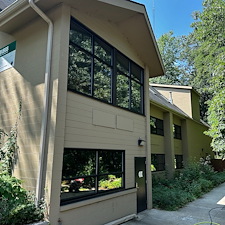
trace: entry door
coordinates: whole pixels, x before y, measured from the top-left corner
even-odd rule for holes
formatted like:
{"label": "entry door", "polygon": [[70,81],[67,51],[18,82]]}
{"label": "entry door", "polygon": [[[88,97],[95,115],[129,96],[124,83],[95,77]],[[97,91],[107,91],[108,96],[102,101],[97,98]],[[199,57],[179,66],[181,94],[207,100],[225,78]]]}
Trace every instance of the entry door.
{"label": "entry door", "polygon": [[147,200],[146,183],[146,167],[145,163],[146,159],[145,157],[135,157],[135,177],[137,192],[137,211],[138,213],[146,209],[147,209]]}

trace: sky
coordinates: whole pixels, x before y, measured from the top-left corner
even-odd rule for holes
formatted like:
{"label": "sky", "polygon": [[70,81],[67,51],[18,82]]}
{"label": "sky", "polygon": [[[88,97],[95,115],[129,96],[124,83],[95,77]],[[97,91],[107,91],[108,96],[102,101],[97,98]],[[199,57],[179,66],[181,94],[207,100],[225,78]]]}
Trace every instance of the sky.
{"label": "sky", "polygon": [[162,35],[170,31],[174,31],[174,35],[177,36],[185,35],[189,34],[192,30],[190,24],[194,21],[191,15],[193,11],[202,11],[202,0],[134,0],[137,2],[144,4],[146,7],[151,24],[155,35],[157,39]]}

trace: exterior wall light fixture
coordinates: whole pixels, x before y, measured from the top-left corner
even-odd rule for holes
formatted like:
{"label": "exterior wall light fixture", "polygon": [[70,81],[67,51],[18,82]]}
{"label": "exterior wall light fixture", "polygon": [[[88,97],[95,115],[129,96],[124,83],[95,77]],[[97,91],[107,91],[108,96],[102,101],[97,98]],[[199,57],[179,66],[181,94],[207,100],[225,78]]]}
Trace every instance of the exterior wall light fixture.
{"label": "exterior wall light fixture", "polygon": [[142,139],[139,137],[138,142],[138,146],[144,146],[146,141]]}

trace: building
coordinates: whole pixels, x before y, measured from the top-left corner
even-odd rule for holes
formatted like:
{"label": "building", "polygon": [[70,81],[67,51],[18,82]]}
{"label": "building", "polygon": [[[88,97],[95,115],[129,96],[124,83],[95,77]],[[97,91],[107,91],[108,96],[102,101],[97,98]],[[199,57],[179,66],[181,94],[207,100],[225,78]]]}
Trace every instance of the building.
{"label": "building", "polygon": [[199,95],[192,87],[186,86],[151,84],[150,87],[150,112],[152,124],[151,129],[151,139],[152,169],[156,174],[165,172],[166,170],[171,177],[176,169],[181,169],[184,165],[191,161],[198,161],[199,159],[208,155],[212,155],[212,150],[210,146],[211,138],[205,135],[204,132],[208,129],[208,125],[200,119]]}
{"label": "building", "polygon": [[149,77],[164,75],[164,70],[153,33],[144,6],[131,1],[121,0],[53,0],[49,1],[43,0],[31,1],[19,0],[0,12],[0,88],[1,92],[0,101],[0,127],[7,131],[15,123],[19,102],[22,101],[22,115],[19,125],[18,142],[19,148],[17,161],[14,170],[14,174],[24,180],[24,186],[30,190],[35,192],[38,200],[44,196],[48,204],[49,219],[52,225],[62,224],[70,225],[73,220],[74,224],[91,225],[104,224],[119,218],[150,208],[152,203],[151,188],[151,155],[150,148]]}

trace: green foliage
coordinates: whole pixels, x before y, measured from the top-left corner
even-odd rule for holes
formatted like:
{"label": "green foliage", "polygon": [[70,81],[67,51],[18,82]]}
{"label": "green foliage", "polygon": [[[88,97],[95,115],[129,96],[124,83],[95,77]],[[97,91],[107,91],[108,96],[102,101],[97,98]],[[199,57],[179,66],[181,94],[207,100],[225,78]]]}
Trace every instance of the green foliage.
{"label": "green foliage", "polygon": [[157,177],[153,177],[153,207],[162,209],[167,210],[176,210],[181,207],[201,196],[205,193],[209,191],[214,187],[224,182],[225,182],[225,172],[216,173],[208,163],[208,161],[202,160],[199,162],[191,163],[180,172],[177,173],[173,179],[169,179]]}
{"label": "green foliage", "polygon": [[121,178],[116,178],[116,176],[112,175],[108,175],[108,179],[106,180],[101,180],[99,183],[100,187],[108,189],[111,189],[120,188],[122,183],[121,184],[122,180]]}
{"label": "green foliage", "polygon": [[44,204],[42,201],[37,207],[35,204],[34,197],[21,186],[21,180],[11,176],[6,173],[2,173],[0,176],[0,225],[22,225],[42,220],[44,217]]}
{"label": "green foliage", "polygon": [[[1,129],[0,130],[0,140],[2,140],[3,140],[3,144],[2,141],[0,143],[1,144],[0,149],[0,160],[1,168],[0,172],[2,172],[1,170],[5,171],[6,172],[10,174],[8,175],[12,175],[13,164],[15,163],[16,159],[17,151],[19,147],[18,148],[17,142],[18,126],[18,122],[21,116],[22,105],[21,101],[19,104],[19,108],[17,117],[15,125],[13,126],[8,134]],[[6,140],[4,142],[4,139],[6,136]]]}
{"label": "green foliage", "polygon": [[223,89],[217,93],[210,102],[209,104],[208,117],[208,122],[210,126],[209,130],[204,133],[208,135],[213,138],[212,139],[211,145],[213,149],[217,156],[222,156],[220,157],[225,158],[225,89]]}
{"label": "green foliage", "polygon": [[182,83],[181,78],[183,75],[184,71],[182,70],[182,66],[179,61],[181,49],[180,48],[180,38],[178,37],[174,37],[172,31],[169,32],[164,34],[157,40],[157,42],[165,68],[166,72],[167,73],[163,76],[159,77],[150,79],[151,84],[152,83],[169,84],[180,84]]}
{"label": "green foliage", "polygon": [[21,103],[20,101],[18,116],[15,125],[13,126],[8,134],[1,129],[0,130],[0,141],[1,146],[0,151],[0,225],[22,225],[39,221],[44,218],[44,202],[41,202],[36,206],[34,196],[22,187],[22,181],[12,176],[13,165],[15,161],[18,148],[17,142],[18,130],[18,122],[20,118],[21,114]]}

